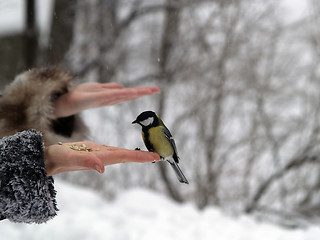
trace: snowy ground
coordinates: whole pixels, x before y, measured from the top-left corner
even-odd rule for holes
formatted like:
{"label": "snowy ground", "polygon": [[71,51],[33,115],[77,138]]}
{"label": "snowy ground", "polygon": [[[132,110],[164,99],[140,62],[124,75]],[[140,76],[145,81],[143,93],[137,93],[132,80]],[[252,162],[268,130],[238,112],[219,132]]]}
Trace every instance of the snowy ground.
{"label": "snowy ground", "polygon": [[210,207],[203,211],[199,211],[191,204],[179,205],[162,195],[143,189],[136,189],[121,193],[114,201],[110,202],[103,199],[91,190],[74,186],[59,180],[55,185],[58,192],[58,202],[60,210],[58,216],[46,224],[36,225],[14,224],[5,220],[0,223],[0,240],[49,240],[53,239],[66,240],[141,240],[177,240],[181,239],[186,240],[276,240],[318,240],[320,235],[320,227],[311,227],[305,230],[291,230],[283,229],[273,225],[262,223],[258,223],[249,217],[232,218],[225,215],[215,208]]}

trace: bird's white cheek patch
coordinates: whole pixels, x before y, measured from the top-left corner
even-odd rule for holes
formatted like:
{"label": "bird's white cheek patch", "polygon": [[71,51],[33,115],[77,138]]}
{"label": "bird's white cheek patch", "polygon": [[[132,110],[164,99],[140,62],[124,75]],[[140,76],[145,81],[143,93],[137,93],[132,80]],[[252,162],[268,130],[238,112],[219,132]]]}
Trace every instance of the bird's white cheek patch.
{"label": "bird's white cheek patch", "polygon": [[154,120],[154,118],[152,117],[150,117],[140,122],[143,126],[147,126],[152,124]]}

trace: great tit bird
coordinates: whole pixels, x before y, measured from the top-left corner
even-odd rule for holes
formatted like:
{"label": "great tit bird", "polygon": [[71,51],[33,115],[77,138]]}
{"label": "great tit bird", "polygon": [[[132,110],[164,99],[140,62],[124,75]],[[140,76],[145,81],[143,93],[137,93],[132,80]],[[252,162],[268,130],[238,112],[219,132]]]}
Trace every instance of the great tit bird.
{"label": "great tit bird", "polygon": [[142,137],[146,147],[151,152],[155,152],[159,154],[162,160],[168,161],[174,170],[177,176],[178,180],[182,183],[190,184],[186,178],[181,170],[178,165],[179,159],[177,151],[175,142],[170,132],[163,122],[157,114],[151,111],[144,111],[131,123],[134,124],[136,123],[142,126]]}

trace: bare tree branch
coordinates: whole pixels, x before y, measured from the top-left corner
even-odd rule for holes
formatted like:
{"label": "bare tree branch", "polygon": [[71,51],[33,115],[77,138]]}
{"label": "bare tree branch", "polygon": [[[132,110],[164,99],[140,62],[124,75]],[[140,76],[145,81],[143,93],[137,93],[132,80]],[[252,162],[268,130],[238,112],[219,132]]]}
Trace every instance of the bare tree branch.
{"label": "bare tree branch", "polygon": [[303,156],[296,158],[289,162],[280,170],[271,175],[268,179],[261,184],[256,192],[253,197],[251,201],[247,206],[245,210],[247,213],[251,213],[257,206],[260,200],[263,195],[275,181],[282,177],[290,171],[298,168],[305,164],[320,163],[320,157],[318,156],[305,156],[303,153]]}

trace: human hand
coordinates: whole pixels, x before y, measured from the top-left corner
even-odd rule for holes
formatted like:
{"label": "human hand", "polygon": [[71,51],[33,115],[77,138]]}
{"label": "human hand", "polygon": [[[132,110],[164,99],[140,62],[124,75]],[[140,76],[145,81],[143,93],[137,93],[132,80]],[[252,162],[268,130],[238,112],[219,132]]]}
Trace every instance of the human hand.
{"label": "human hand", "polygon": [[156,153],[144,151],[138,151],[103,145],[92,142],[77,142],[75,143],[63,143],[52,145],[45,148],[45,162],[47,175],[49,176],[60,173],[73,171],[90,170],[95,170],[100,173],[104,173],[104,166],[121,163],[134,162],[141,163],[159,161],[161,157]]}
{"label": "human hand", "polygon": [[160,91],[159,87],[136,87],[126,88],[119,84],[115,83],[107,83],[105,84],[93,82],[84,83],[77,86],[69,92],[61,96],[55,101],[54,106],[54,113],[56,118],[67,117],[85,110],[98,107],[114,105],[139,98],[147,95],[151,95]]}

